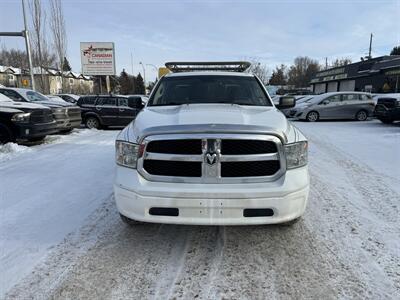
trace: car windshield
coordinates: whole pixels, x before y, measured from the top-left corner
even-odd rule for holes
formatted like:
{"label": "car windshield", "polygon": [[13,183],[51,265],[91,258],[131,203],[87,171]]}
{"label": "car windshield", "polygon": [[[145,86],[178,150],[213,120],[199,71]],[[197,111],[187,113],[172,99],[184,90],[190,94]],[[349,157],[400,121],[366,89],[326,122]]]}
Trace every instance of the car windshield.
{"label": "car windshield", "polygon": [[163,78],[150,98],[148,106],[160,106],[188,104],[207,103],[224,103],[254,106],[272,106],[271,102],[263,89],[255,77],[239,76],[207,75],[198,75],[200,76],[190,75],[192,76],[172,77],[167,77]]}
{"label": "car windshield", "polygon": [[37,92],[33,91],[28,91],[27,90],[26,95],[29,101],[47,101],[50,99],[45,96]]}

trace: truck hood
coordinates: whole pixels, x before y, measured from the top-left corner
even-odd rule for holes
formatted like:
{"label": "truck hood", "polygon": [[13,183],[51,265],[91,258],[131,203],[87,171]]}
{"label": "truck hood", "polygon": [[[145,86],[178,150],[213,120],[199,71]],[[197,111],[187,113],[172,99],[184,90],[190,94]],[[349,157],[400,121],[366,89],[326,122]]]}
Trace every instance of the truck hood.
{"label": "truck hood", "polygon": [[137,142],[146,135],[177,132],[181,133],[186,132],[203,132],[207,131],[218,132],[254,132],[258,131],[273,132],[285,140],[292,127],[283,114],[274,107],[246,106],[227,104],[191,104],[187,105],[158,107],[153,106],[147,107],[140,112],[134,121],[123,130],[118,138],[126,141]]}
{"label": "truck hood", "polygon": [[50,100],[46,101],[37,101],[33,102],[36,103],[49,107],[53,108],[68,107],[74,106],[74,104],[66,102],[66,101],[53,100]]}
{"label": "truck hood", "polygon": [[44,106],[40,104],[29,103],[25,102],[7,101],[0,101],[0,107],[15,108],[15,109],[24,110],[44,109],[50,109],[46,106]]}

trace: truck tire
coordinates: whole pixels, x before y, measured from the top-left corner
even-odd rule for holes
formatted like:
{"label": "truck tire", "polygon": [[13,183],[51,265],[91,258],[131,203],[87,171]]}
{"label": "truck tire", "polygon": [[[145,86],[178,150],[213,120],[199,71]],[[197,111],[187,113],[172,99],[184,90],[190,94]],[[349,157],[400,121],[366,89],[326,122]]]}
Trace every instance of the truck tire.
{"label": "truck tire", "polygon": [[100,126],[101,128],[100,122],[98,118],[93,116],[88,116],[85,120],[85,126],[90,129],[100,129]]}
{"label": "truck tire", "polygon": [[138,221],[137,221],[129,218],[121,214],[120,213],[121,220],[126,224],[130,226],[141,225],[145,223]]}
{"label": "truck tire", "polygon": [[368,114],[365,110],[361,110],[357,112],[355,118],[358,121],[366,121],[368,118]]}
{"label": "truck tire", "polygon": [[3,124],[0,124],[0,144],[4,144],[10,142],[14,142],[15,140],[14,135],[13,137],[12,131],[8,128],[9,127]]}
{"label": "truck tire", "polygon": [[306,117],[307,121],[310,122],[314,122],[318,121],[319,117],[319,116],[318,112],[314,111],[312,111],[308,113]]}

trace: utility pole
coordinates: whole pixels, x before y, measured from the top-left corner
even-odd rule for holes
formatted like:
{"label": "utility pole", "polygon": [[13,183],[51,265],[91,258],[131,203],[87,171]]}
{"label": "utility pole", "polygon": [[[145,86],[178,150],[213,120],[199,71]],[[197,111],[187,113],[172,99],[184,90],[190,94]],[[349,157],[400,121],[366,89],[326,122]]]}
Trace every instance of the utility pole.
{"label": "utility pole", "polygon": [[325,69],[328,69],[328,59],[329,58],[325,57]]}
{"label": "utility pole", "polygon": [[31,86],[32,89],[35,90],[35,83],[34,78],[32,61],[30,45],[29,38],[29,34],[27,28],[27,24],[25,8],[25,2],[26,1],[22,0],[22,6],[24,22],[24,29],[23,33],[25,38],[26,49],[27,53],[29,66],[30,70]]}
{"label": "utility pole", "polygon": [[22,0],[22,5],[24,21],[24,25],[25,29],[20,32],[0,32],[0,36],[22,37],[26,38],[25,39],[26,49],[29,65],[30,70],[31,86],[32,89],[35,90],[35,84],[34,80],[32,62],[30,46],[29,40],[29,36],[27,28],[27,24],[26,20],[25,9],[24,0]]}
{"label": "utility pole", "polygon": [[370,40],[369,49],[368,59],[371,59],[372,57],[371,53],[372,51],[372,41],[373,35],[371,32],[370,36]]}

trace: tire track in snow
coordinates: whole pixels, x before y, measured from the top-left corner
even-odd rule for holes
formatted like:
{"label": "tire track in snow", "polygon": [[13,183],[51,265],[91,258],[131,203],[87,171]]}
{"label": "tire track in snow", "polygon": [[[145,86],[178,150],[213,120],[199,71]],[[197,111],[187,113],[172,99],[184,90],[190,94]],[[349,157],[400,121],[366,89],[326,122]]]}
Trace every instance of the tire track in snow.
{"label": "tire track in snow", "polygon": [[392,223],[399,222],[400,210],[400,194],[399,194],[386,184],[382,177],[385,177],[392,181],[395,180],[400,184],[400,180],[379,174],[367,166],[356,163],[356,162],[348,157],[350,156],[343,152],[334,145],[325,141],[319,140],[313,137],[312,142],[322,149],[325,153],[329,153],[329,157],[333,159],[342,169],[346,171],[346,176],[352,186],[356,188],[357,192],[361,194],[364,200],[375,214]]}
{"label": "tire track in snow", "polygon": [[[310,169],[312,186],[311,197],[320,200],[309,206],[307,222],[316,231],[324,232],[320,237],[342,258],[349,268],[356,272],[363,282],[363,289],[366,296],[375,295],[379,298],[388,297],[388,291],[395,293],[400,293],[400,275],[398,271],[400,267],[399,245],[396,241],[400,240],[399,221],[390,214],[388,218],[382,218],[382,214],[376,215],[376,204],[371,206],[371,202],[381,203],[389,210],[390,205],[384,204],[394,199],[387,199],[387,194],[378,194],[374,191],[374,199],[370,199],[371,195],[365,195],[358,190],[372,190],[377,183],[370,178],[377,176],[371,169],[356,164],[331,146],[323,145],[313,139],[316,146],[314,158],[311,162]],[[328,228],[322,225],[316,213],[310,214],[310,210],[316,206],[327,220]],[[380,188],[387,188],[391,193],[396,194],[381,179]],[[366,180],[360,180],[363,175]],[[356,165],[356,171],[352,170]],[[342,161],[347,161],[345,165]],[[333,177],[336,181],[332,182]],[[335,227],[331,226],[336,223]]]}
{"label": "tire track in snow", "polygon": [[185,260],[189,245],[189,242],[191,238],[191,233],[188,228],[183,226],[169,225],[163,225],[160,230],[160,234],[171,235],[172,232],[171,241],[171,248],[169,249],[168,258],[164,269],[160,275],[160,279],[157,280],[157,284],[155,288],[155,294],[154,299],[171,299],[178,279],[181,274]]}

